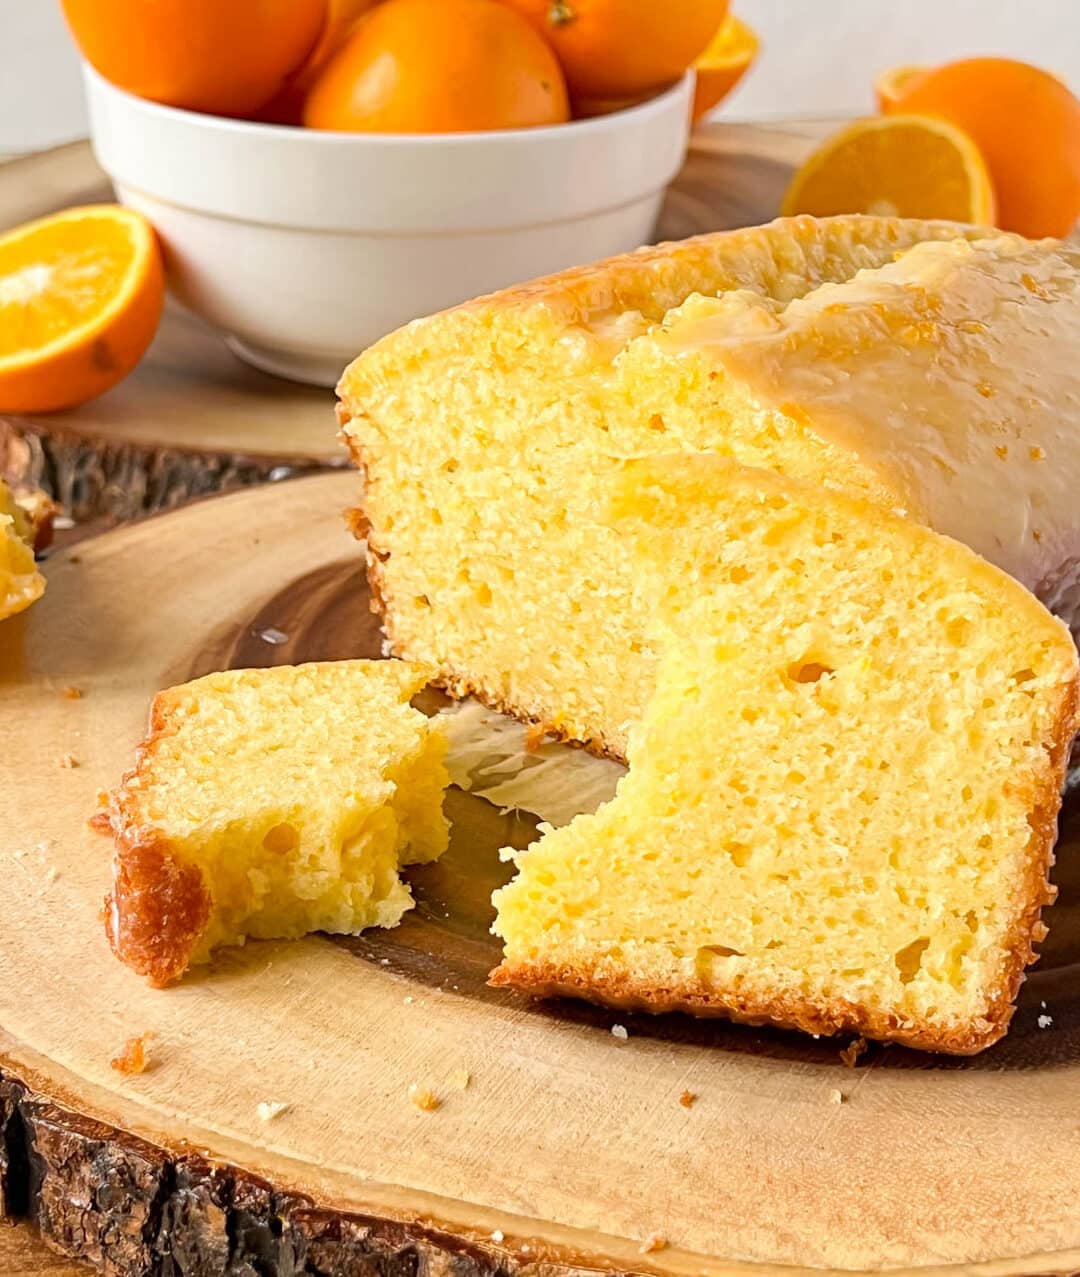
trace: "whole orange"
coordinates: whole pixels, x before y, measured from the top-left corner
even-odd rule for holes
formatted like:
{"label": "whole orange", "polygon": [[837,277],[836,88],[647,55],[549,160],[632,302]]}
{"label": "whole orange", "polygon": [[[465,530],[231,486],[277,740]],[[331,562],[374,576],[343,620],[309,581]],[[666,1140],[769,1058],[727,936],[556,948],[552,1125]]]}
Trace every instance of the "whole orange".
{"label": "whole orange", "polygon": [[200,112],[230,116],[249,116],[269,101],[312,50],[326,22],[326,0],[63,0],[64,13],[81,53],[104,78],[139,97]]}
{"label": "whole orange", "polygon": [[998,225],[1029,236],[1064,236],[1080,216],[1080,102],[1057,77],[1027,64],[1005,58],[986,58],[960,60],[929,71],[905,86],[885,109],[890,113],[934,115],[954,123],[971,136],[984,156],[998,196]]}
{"label": "whole orange", "polygon": [[632,97],[678,79],[705,49],[725,18],[729,0],[502,0],[523,15],[551,42],[563,67],[572,94],[586,99]]}
{"label": "whole orange", "polygon": [[319,76],[304,106],[303,123],[311,128],[348,131],[433,133],[516,128],[562,123],[570,117],[564,77],[552,50],[524,19],[496,0],[386,0],[362,20]]}

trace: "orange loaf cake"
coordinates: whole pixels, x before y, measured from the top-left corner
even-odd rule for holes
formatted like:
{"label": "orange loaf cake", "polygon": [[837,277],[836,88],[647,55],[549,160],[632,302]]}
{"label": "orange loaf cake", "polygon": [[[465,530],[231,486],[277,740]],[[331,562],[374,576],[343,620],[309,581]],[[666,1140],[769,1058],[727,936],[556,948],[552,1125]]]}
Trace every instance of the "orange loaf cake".
{"label": "orange loaf cake", "polygon": [[34,545],[40,527],[35,512],[42,509],[44,518],[48,518],[52,503],[40,501],[40,494],[34,494],[39,500],[28,508],[26,503],[20,503],[4,482],[0,479],[0,621],[27,608],[44,594],[45,582],[35,563]]}
{"label": "orange loaf cake", "polygon": [[799,218],[652,248],[516,288],[411,324],[376,344],[350,365],[339,387],[344,434],[368,480],[358,523],[368,537],[369,573],[394,653],[431,664],[447,686],[621,757],[652,686],[654,654],[644,631],[648,617],[630,606],[633,562],[626,538],[597,519],[608,478],[624,458],[678,450],[707,450],[830,487],[845,487],[967,543],[1069,617],[1080,607],[1080,248],[950,225],[863,217]]}
{"label": "orange loaf cake", "polygon": [[398,873],[402,865],[436,859],[447,847],[448,825],[442,813],[446,740],[441,724],[410,707],[409,700],[427,681],[427,671],[404,662],[358,660],[220,673],[159,693],[152,706],[148,737],[138,750],[135,768],[125,776],[95,821],[115,837],[114,884],[105,911],[107,933],[118,957],[157,985],[168,984],[221,945],[242,944],[245,938],[293,938],[315,930],[352,934],[371,926],[393,927],[414,901]]}
{"label": "orange loaf cake", "polygon": [[629,769],[612,801],[514,854],[519,874],[494,897],[506,953],[493,983],[654,1011],[678,1009],[829,1034],[844,1030],[936,1051],[973,1054],[1005,1033],[1023,972],[1045,930],[1039,910],[1053,898],[1048,881],[1066,754],[1077,719],[1077,653],[1066,627],[1012,579],[962,545],[859,498],[708,456],[680,455],[630,463],[617,484],[616,524],[634,559],[638,602],[661,636],[657,688],[630,738]]}

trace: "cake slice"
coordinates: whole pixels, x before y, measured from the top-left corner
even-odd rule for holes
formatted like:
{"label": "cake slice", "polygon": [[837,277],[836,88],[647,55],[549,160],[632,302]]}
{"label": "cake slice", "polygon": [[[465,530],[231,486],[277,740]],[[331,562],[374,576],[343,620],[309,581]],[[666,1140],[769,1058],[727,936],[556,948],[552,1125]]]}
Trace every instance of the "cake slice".
{"label": "cake slice", "polygon": [[[25,609],[41,597],[45,589],[45,581],[35,563],[34,548],[39,526],[48,526],[49,519],[45,517],[47,507],[51,512],[51,503],[35,494],[31,509],[24,509],[4,482],[0,479],[0,621]],[[43,512],[40,522],[35,516],[34,511],[39,509]]]}
{"label": "cake slice", "polygon": [[1080,606],[1080,248],[943,224],[862,217],[801,218],[642,251],[491,296],[408,326],[367,350],[347,371],[339,389],[345,436],[368,477],[359,524],[367,533],[371,581],[394,653],[430,663],[454,693],[473,692],[488,703],[620,757],[655,678],[642,615],[630,606],[634,562],[625,540],[597,519],[606,484],[623,458],[682,450],[709,450],[819,484],[849,489],[968,543],[1071,619]]}
{"label": "cake slice", "polygon": [[611,803],[541,837],[517,858],[518,876],[494,896],[506,955],[491,980],[540,995],[567,994],[618,1006],[769,1022],[822,1035],[845,1031],[960,1055],[981,1050],[1005,1033],[1022,974],[1041,938],[1064,764],[1077,717],[1077,652],[1066,628],[1016,582],[958,543],[855,498],[707,456],[684,455],[632,463],[617,488],[618,528],[636,552],[639,608],[658,619],[663,636],[658,685],[630,742],[628,771]]}
{"label": "cake slice", "polygon": [[206,962],[216,947],[243,943],[246,938],[292,938],[316,930],[352,934],[371,926],[393,927],[414,902],[399,875],[400,865],[434,860],[447,846],[448,828],[442,812],[446,740],[440,724],[410,707],[409,700],[427,681],[426,670],[400,661],[353,661],[217,673],[159,693],[152,704],[148,736],[137,752],[136,762],[94,820],[115,837],[114,883],[104,911],[108,936],[116,956],[160,987],[175,980],[191,965]]}

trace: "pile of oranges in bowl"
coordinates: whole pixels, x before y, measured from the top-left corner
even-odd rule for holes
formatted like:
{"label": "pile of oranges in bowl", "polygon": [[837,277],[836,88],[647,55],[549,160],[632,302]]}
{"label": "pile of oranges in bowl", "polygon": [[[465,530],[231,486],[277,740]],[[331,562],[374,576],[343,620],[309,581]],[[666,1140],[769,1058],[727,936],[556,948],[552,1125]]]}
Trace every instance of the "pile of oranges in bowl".
{"label": "pile of oranges in bowl", "polygon": [[694,64],[699,72],[695,116],[712,108],[737,82],[757,53],[754,32],[728,12],[728,0],[484,0],[178,0],[62,0],[67,20],[84,58],[108,81],[138,97],[196,112],[332,131],[394,133],[472,132],[553,125],[634,105],[664,90]]}

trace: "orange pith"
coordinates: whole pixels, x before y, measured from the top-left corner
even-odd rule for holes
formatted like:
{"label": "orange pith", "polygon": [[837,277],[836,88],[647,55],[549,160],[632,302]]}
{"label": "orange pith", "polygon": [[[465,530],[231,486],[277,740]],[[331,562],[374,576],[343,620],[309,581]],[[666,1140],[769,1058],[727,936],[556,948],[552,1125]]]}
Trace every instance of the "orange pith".
{"label": "orange pith", "polygon": [[160,253],[153,230],[141,215],[115,206],[105,205],[69,210],[0,235],[0,412],[43,412],[78,404],[105,391],[131,371],[151,341],[163,308],[164,280]]}
{"label": "orange pith", "polygon": [[795,174],[782,206],[784,214],[808,213],[818,216],[846,213],[866,213],[907,217],[942,218],[971,223],[992,224],[995,210],[993,185],[978,149],[962,131],[944,121],[914,116],[888,116],[857,121],[824,143]]}

